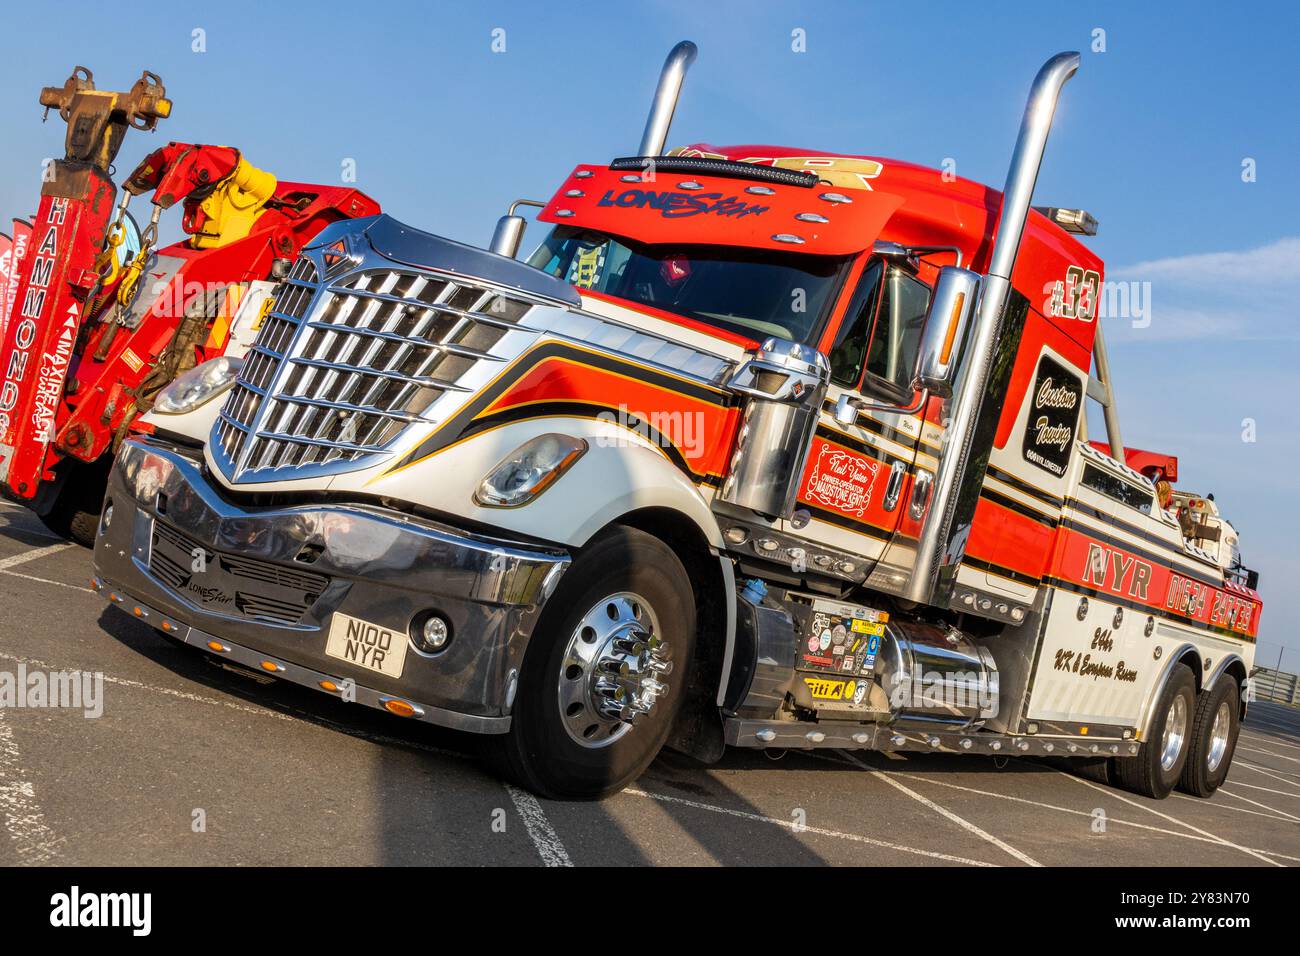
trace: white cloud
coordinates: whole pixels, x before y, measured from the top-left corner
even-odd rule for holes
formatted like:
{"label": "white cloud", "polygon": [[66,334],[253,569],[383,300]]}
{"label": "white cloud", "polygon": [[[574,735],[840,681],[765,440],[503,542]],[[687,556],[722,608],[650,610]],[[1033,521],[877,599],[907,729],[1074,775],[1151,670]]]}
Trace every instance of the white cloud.
{"label": "white cloud", "polygon": [[1140,320],[1119,316],[1107,318],[1107,330],[1113,338],[1135,344],[1227,338],[1252,341],[1300,342],[1300,237],[1287,237],[1250,250],[1214,252],[1150,260],[1107,270],[1106,283],[1130,283],[1140,294],[1147,311]]}
{"label": "white cloud", "polygon": [[1263,283],[1270,286],[1285,285],[1293,287],[1300,285],[1300,237],[1289,237],[1250,250],[1205,253],[1151,260],[1109,270],[1107,278],[1131,280],[1173,280],[1199,286],[1210,286],[1226,282]]}

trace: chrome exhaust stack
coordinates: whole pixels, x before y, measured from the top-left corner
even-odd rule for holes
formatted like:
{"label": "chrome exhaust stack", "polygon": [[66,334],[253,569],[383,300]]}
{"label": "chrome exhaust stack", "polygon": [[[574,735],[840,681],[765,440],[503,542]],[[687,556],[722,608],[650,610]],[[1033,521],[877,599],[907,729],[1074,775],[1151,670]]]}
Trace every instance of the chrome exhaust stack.
{"label": "chrome exhaust stack", "polygon": [[675,45],[668,55],[663,66],[637,155],[642,157],[662,155],[679,97],[682,84],[687,70],[697,55],[698,48],[692,41],[682,41]]}
{"label": "chrome exhaust stack", "polygon": [[[947,606],[947,598],[940,591],[951,584],[962,556],[976,498],[970,485],[983,483],[983,466],[972,468],[973,460],[980,459],[974,440],[1002,327],[1002,317],[1011,289],[1011,279],[1060,91],[1080,66],[1079,52],[1064,52],[1049,59],[1038,72],[1030,92],[1003,193],[1003,203],[988,271],[983,279],[981,296],[964,363],[950,406],[952,410],[943,452],[936,470],[933,494],[925,524],[918,540],[914,570],[902,596],[910,600]],[[947,581],[939,580],[944,569],[951,572]]]}

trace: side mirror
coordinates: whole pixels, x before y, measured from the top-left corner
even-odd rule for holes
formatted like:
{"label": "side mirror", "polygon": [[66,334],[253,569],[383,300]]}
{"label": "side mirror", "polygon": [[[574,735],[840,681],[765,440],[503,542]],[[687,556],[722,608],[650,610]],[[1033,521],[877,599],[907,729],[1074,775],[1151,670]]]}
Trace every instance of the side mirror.
{"label": "side mirror", "polygon": [[941,267],[933,292],[924,328],[913,387],[944,398],[950,397],[961,343],[977,307],[980,289],[980,276],[972,271],[955,266]]}
{"label": "side mirror", "polygon": [[512,203],[507,214],[498,220],[488,247],[489,251],[511,259],[516,258],[527,226],[527,220],[515,211],[521,206],[544,208],[546,203],[524,199],[520,199]]}

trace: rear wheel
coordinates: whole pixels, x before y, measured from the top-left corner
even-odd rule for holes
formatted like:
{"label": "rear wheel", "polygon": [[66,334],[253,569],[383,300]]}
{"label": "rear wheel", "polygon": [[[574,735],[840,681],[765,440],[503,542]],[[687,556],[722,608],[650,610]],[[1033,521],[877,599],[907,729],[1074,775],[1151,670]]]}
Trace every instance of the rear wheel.
{"label": "rear wheel", "polygon": [[1145,744],[1136,756],[1115,758],[1114,769],[1119,784],[1126,789],[1145,796],[1160,799],[1166,798],[1180,778],[1189,754],[1193,715],[1196,707],[1195,679],[1187,665],[1176,664],[1159,698]]}
{"label": "rear wheel", "polygon": [[1227,674],[1222,674],[1211,688],[1202,694],[1197,704],[1188,759],[1179,782],[1179,789],[1198,797],[1210,797],[1226,779],[1234,752],[1239,730],[1239,695],[1236,680]]}
{"label": "rear wheel", "polygon": [[645,532],[620,526],[589,545],[568,570],[534,630],[523,665],[510,734],[501,742],[506,774],[527,788],[550,798],[598,799],[619,791],[639,776],[661,749],[682,701],[694,650],[696,618],[692,585],[683,565],[667,545]]}

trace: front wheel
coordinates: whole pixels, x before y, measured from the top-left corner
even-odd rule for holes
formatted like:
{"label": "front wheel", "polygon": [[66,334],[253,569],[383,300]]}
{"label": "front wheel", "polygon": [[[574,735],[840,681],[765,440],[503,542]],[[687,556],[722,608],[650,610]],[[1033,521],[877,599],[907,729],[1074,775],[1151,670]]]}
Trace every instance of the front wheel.
{"label": "front wheel", "polygon": [[1240,714],[1239,694],[1236,681],[1229,674],[1221,674],[1212,688],[1202,694],[1197,705],[1188,760],[1183,770],[1178,789],[1196,796],[1206,798],[1212,795],[1226,779],[1237,742]]}
{"label": "front wheel", "polygon": [[1137,756],[1115,758],[1114,768],[1119,784],[1132,792],[1156,799],[1166,798],[1179,780],[1188,757],[1192,720],[1196,705],[1195,678],[1187,666],[1181,663],[1175,665],[1157,703],[1146,741]]}
{"label": "front wheel", "polygon": [[572,563],[543,613],[525,655],[511,730],[502,744],[506,774],[532,791],[553,798],[599,799],[623,789],[643,772],[662,747],[683,699],[694,651],[696,620],[694,593],[687,572],[673,551],[659,539],[637,529],[618,527],[601,535]]}

